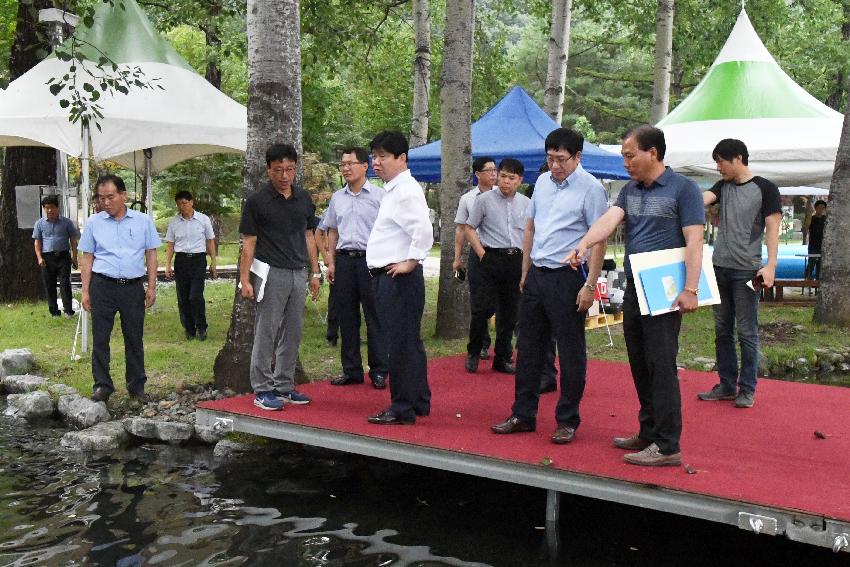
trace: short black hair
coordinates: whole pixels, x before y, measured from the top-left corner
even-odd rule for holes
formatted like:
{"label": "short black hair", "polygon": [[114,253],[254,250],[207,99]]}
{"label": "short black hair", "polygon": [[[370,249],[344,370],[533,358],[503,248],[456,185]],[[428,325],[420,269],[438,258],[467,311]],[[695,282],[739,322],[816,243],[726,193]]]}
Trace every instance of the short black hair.
{"label": "short black hair", "polygon": [[820,205],[822,205],[825,207],[827,206],[827,202],[823,200],[818,200],[814,203],[814,207],[816,207]]}
{"label": "short black hair", "polygon": [[548,134],[545,140],[545,151],[553,150],[554,151],[563,150],[567,151],[570,155],[575,155],[583,149],[584,139],[582,134],[569,128],[562,127],[554,130]]}
{"label": "short black hair", "polygon": [[340,155],[350,154],[354,154],[357,160],[361,163],[368,163],[369,159],[368,152],[363,148],[354,146],[350,147],[343,148]]}
{"label": "short black hair", "polygon": [[729,138],[720,141],[715,147],[712,153],[712,158],[715,162],[719,159],[723,159],[727,161],[732,161],[736,157],[740,156],[743,165],[748,165],[748,150],[746,145],[741,140]]}
{"label": "short black hair", "polygon": [[267,167],[270,167],[272,162],[280,161],[286,159],[297,163],[298,159],[298,154],[296,150],[292,145],[288,144],[277,143],[270,146],[266,151],[266,155],[265,155]]}
{"label": "short black hair", "polygon": [[503,171],[510,173],[516,174],[523,177],[524,171],[524,167],[522,163],[518,160],[513,158],[504,158],[499,164],[498,168],[500,172]]}
{"label": "short black hair", "polygon": [[124,180],[120,177],[114,174],[105,174],[98,177],[95,183],[95,195],[97,195],[97,189],[101,186],[107,183],[113,183],[119,193],[126,193],[126,186]]}
{"label": "short black hair", "polygon": [[58,196],[54,195],[46,195],[41,201],[41,206],[43,207],[47,205],[51,205],[59,207],[59,201]]}
{"label": "short black hair", "polygon": [[643,151],[648,151],[653,148],[656,149],[659,161],[663,161],[666,151],[666,143],[664,134],[662,130],[648,124],[644,124],[631,129],[624,135],[623,140],[634,137],[639,148]]}
{"label": "short black hair", "polygon": [[174,197],[175,202],[179,200],[185,200],[192,201],[193,199],[192,193],[186,190],[181,190],[176,193]]}
{"label": "short black hair", "polygon": [[373,152],[376,150],[382,150],[391,153],[396,159],[402,154],[408,155],[409,147],[408,141],[402,133],[398,131],[385,130],[376,135],[370,142],[370,148]]}
{"label": "short black hair", "polygon": [[491,162],[495,164],[495,159],[489,156],[481,156],[472,161],[472,166],[473,172],[477,173],[482,171],[486,165],[486,164]]}

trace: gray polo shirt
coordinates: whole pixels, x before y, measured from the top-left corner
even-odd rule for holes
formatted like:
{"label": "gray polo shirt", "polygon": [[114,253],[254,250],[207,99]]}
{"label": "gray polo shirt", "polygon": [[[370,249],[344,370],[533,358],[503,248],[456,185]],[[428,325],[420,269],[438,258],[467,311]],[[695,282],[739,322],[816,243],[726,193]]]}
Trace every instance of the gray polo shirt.
{"label": "gray polo shirt", "polygon": [[765,218],[773,214],[781,213],[780,195],[777,186],[766,179],[757,176],[744,183],[738,184],[721,180],[709,190],[717,196],[719,207],[719,226],[712,259],[714,265],[723,268],[745,270],[760,269],[762,254],[762,241],[765,228]]}
{"label": "gray polo shirt", "polygon": [[486,248],[522,248],[524,228],[527,222],[526,211],[530,202],[529,198],[517,192],[511,199],[505,197],[497,187],[475,198],[466,224],[477,229],[482,246]]}
{"label": "gray polo shirt", "polygon": [[174,243],[174,251],[180,253],[206,253],[206,241],[216,238],[214,232],[211,221],[207,215],[198,211],[193,211],[193,216],[187,219],[178,213],[169,223],[164,241]]}
{"label": "gray polo shirt", "polygon": [[459,201],[457,212],[454,220],[455,224],[467,224],[467,220],[472,207],[478,196],[486,194],[496,189],[495,187],[489,191],[481,192],[479,187],[475,186],[469,191],[462,195]]}
{"label": "gray polo shirt", "polygon": [[50,222],[47,218],[41,217],[35,224],[32,236],[32,240],[41,240],[42,252],[47,253],[65,251],[69,251],[69,239],[79,240],[80,233],[71,220],[66,217],[61,216],[55,221]]}

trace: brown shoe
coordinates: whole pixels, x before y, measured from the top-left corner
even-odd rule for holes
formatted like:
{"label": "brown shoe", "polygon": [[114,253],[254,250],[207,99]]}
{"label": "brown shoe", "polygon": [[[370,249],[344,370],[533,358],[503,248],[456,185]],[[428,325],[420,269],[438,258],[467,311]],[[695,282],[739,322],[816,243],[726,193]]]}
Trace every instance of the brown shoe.
{"label": "brown shoe", "polygon": [[566,444],[571,442],[575,439],[576,429],[574,428],[560,423],[551,437],[552,444]]}
{"label": "brown shoe", "polygon": [[107,402],[112,393],[113,392],[104,386],[98,386],[94,388],[91,399],[96,402]]}
{"label": "brown shoe", "polygon": [[657,445],[653,443],[640,452],[627,454],[623,456],[623,460],[627,463],[635,465],[650,466],[677,466],[681,465],[681,452],[670,455],[661,454]]}
{"label": "brown shoe", "polygon": [[612,441],[614,447],[621,449],[635,451],[641,451],[650,445],[650,442],[643,439],[637,433],[632,436],[627,438],[623,437],[615,437]]}
{"label": "brown shoe", "polygon": [[509,434],[525,432],[534,432],[535,427],[517,418],[512,416],[502,423],[492,426],[491,429],[495,434]]}

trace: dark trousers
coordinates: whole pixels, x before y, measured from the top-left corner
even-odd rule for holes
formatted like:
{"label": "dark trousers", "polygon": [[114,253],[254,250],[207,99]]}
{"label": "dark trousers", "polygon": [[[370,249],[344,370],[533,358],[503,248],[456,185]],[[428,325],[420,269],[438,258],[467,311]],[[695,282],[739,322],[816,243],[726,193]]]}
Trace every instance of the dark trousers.
{"label": "dark trousers", "polygon": [[682,429],[681,398],[676,363],[678,348],[678,338],[681,325],[681,312],[677,311],[657,316],[641,315],[634,283],[630,281],[626,287],[623,306],[623,331],[632,374],[640,405],[638,417],[640,426],[639,435],[642,439],[656,443],[662,454],[673,454],[680,451],[679,443]]}
{"label": "dark trousers", "polygon": [[338,313],[336,296],[337,294],[335,283],[329,285],[327,308],[327,318],[326,339],[329,341],[337,341],[339,337],[340,323],[340,319]]}
{"label": "dark trousers", "polygon": [[367,328],[368,362],[371,375],[378,374],[387,375],[387,365],[377,317],[374,294],[365,256],[361,257],[353,257],[340,253],[336,259],[336,269],[334,289],[336,310],[339,316],[341,343],[341,359],[343,371],[346,376],[361,378],[364,371],[362,361],[360,343],[361,311],[362,306]]}
{"label": "dark trousers", "polygon": [[179,312],[181,323],[187,333],[194,336],[197,332],[206,331],[207,327],[204,293],[206,270],[206,254],[201,254],[189,256],[181,253],[176,253],[174,264],[174,275],[175,279]]}
{"label": "dark trousers", "polygon": [[[467,280],[469,284],[470,302],[471,309],[476,303],[480,292],[481,282],[480,260],[477,255],[470,249],[468,254],[467,265]],[[479,323],[481,328],[478,331],[484,336],[482,348],[489,348],[491,344],[491,340],[488,323],[490,317],[496,312],[492,305],[488,318],[483,323]]]}
{"label": "dark trousers", "polygon": [[496,306],[496,322],[495,361],[510,361],[513,353],[512,340],[517,318],[517,308],[520,294],[518,287],[522,271],[522,254],[509,255],[493,251],[487,251],[479,265],[480,281],[478,292],[474,297],[467,350],[468,354],[478,356],[484,346],[488,320]]}
{"label": "dark trousers", "polygon": [[431,392],[427,380],[427,359],[421,335],[421,319],[424,311],[425,295],[424,279],[422,266],[418,265],[412,272],[394,277],[384,274],[377,274],[372,280],[377,310],[378,320],[385,346],[389,376],[391,401],[390,412],[403,419],[414,418],[416,414],[427,415],[430,411]]}
{"label": "dark trousers", "polygon": [[125,376],[128,393],[143,393],[146,380],[144,365],[143,332],[145,313],[145,291],[141,281],[123,285],[100,278],[97,274],[92,274],[89,290],[91,305],[92,331],[93,336],[92,369],[95,387],[103,386],[114,392],[114,385],[110,375],[110,340],[116,313],[120,314],[120,322],[124,339],[126,368]]}
{"label": "dark trousers", "polygon": [[536,424],[541,378],[544,369],[547,351],[550,347],[552,336],[556,339],[560,365],[560,395],[555,414],[557,423],[576,428],[580,425],[579,405],[584,392],[586,377],[586,346],[584,330],[585,313],[578,310],[575,302],[584,280],[580,273],[568,267],[553,270],[532,266],[527,275],[521,299],[515,394],[515,400],[512,411],[513,416],[532,425]]}
{"label": "dark trousers", "polygon": [[557,389],[557,381],[558,373],[555,365],[555,361],[557,353],[557,340],[552,336],[546,347],[544,365],[542,371],[540,385],[541,390],[547,389]]}
{"label": "dark trousers", "polygon": [[57,279],[61,295],[64,313],[73,315],[71,280],[70,282],[71,266],[71,257],[68,251],[42,253],[46,265],[41,269],[42,281],[45,289],[50,315],[59,316],[60,312],[57,302]]}

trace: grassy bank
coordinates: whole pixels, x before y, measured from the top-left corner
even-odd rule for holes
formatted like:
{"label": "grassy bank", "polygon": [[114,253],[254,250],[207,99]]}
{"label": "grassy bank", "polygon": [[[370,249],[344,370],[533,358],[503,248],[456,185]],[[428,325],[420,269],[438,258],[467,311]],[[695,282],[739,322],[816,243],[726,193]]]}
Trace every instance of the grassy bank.
{"label": "grassy bank", "polygon": [[[211,381],[213,363],[227,331],[234,290],[232,281],[218,281],[207,285],[209,338],[206,342],[186,341],[179,323],[173,284],[160,284],[157,302],[147,314],[145,329],[146,366],[151,393],[163,395],[171,391],[180,383],[203,383]],[[27,347],[34,352],[41,375],[73,386],[86,394],[91,388],[91,368],[89,356],[73,362],[70,357],[77,319],[50,318],[45,302],[0,305],[0,349]],[[842,348],[850,343],[849,330],[811,324],[811,307],[770,307],[761,310],[762,327],[773,329],[784,329],[783,333],[771,333],[763,346],[764,355],[770,362],[814,357],[816,348]],[[322,297],[316,306],[308,303],[301,352],[303,364],[312,380],[327,379],[340,373],[338,350],[325,345],[325,330],[316,309],[326,314],[326,298]],[[685,317],[681,337],[680,362],[687,363],[699,357],[714,358],[714,334],[711,310],[703,308],[696,313]],[[436,310],[437,280],[428,280],[426,310],[422,325],[428,356],[433,357],[462,353],[465,349],[465,339],[444,340],[433,337]],[[604,328],[588,331],[588,349],[590,358],[627,361],[621,324],[611,328],[614,347],[608,346],[608,336]],[[124,362],[120,326],[117,322],[112,342],[113,373],[119,393],[123,392]],[[850,385],[850,376],[833,381]]]}

